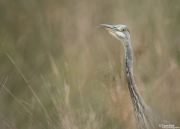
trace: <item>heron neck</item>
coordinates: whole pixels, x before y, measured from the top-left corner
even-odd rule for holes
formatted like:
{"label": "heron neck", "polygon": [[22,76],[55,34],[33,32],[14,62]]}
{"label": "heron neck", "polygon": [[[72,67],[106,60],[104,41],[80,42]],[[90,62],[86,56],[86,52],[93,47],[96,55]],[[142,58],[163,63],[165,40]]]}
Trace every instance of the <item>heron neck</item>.
{"label": "heron neck", "polygon": [[146,106],[146,105],[141,96],[142,95],[140,95],[135,83],[133,75],[133,57],[131,44],[130,40],[128,41],[125,43],[124,42],[125,52],[125,63],[126,71],[128,86],[132,101],[134,107],[135,115],[137,110],[147,107]]}

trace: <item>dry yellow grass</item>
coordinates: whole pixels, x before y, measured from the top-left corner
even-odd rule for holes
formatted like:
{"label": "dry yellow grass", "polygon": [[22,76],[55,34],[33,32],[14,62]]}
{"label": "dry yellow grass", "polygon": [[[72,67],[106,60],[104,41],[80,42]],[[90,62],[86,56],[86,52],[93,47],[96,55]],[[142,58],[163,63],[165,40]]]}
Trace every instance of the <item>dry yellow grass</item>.
{"label": "dry yellow grass", "polygon": [[2,1],[0,3],[1,12],[0,10],[0,41],[1,45],[0,50],[0,81],[1,85],[0,90],[0,128],[3,129],[91,129],[117,129],[124,128],[131,129],[135,127],[135,123],[132,104],[127,86],[124,68],[124,52],[122,44],[97,26],[102,23],[115,24],[126,24],[129,28],[133,47],[134,59],[134,73],[137,86],[144,100],[150,107],[175,119],[180,122],[180,105],[179,101],[180,95],[180,90],[179,86],[180,82],[180,28],[179,18],[180,8],[180,1],[175,0],[171,1],[163,0],[158,1],[154,0],[141,1],[117,0],[108,1],[98,0],[85,1],[79,0],[76,1],[54,0],[37,1],[33,0],[18,0],[13,2],[8,0]]}

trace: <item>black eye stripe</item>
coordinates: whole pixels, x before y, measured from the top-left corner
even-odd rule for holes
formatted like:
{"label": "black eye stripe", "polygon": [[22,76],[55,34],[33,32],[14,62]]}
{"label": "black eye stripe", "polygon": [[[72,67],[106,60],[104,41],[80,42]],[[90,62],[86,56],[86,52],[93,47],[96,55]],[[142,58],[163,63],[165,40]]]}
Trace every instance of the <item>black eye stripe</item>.
{"label": "black eye stripe", "polygon": [[115,26],[114,25],[114,30],[119,31],[119,29]]}

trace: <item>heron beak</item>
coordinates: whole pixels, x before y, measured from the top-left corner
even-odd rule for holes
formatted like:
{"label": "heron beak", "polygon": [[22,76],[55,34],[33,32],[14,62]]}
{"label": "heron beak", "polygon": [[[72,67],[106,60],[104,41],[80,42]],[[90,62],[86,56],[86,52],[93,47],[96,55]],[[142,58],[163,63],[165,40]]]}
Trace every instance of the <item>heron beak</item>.
{"label": "heron beak", "polygon": [[101,28],[102,27],[110,32],[115,33],[116,32],[116,28],[112,25],[104,24],[100,24]]}

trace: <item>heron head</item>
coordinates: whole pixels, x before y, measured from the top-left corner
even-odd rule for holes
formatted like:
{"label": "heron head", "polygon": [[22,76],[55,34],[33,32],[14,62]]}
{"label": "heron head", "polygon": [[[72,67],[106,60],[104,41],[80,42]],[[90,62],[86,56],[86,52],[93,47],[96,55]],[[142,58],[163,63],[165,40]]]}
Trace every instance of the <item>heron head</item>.
{"label": "heron head", "polygon": [[117,39],[121,41],[123,43],[124,43],[128,40],[130,39],[130,33],[128,27],[125,25],[120,24],[116,25],[101,24],[101,26],[105,29],[109,31],[109,33]]}

